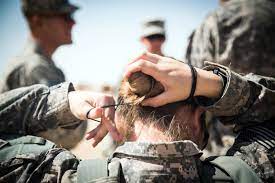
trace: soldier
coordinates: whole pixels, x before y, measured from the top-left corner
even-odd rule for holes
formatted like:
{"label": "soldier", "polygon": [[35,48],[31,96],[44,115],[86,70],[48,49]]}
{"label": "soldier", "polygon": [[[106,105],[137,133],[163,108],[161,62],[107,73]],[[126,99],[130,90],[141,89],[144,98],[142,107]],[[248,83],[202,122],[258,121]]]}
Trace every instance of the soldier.
{"label": "soldier", "polygon": [[36,84],[44,84],[48,86],[52,86],[65,81],[65,77],[62,71],[57,67],[52,59],[52,56],[56,49],[62,45],[68,44],[72,44],[71,32],[72,28],[75,23],[74,19],[72,18],[72,14],[78,9],[75,5],[71,5],[67,0],[43,0],[39,1],[31,0],[22,0],[22,11],[28,24],[30,31],[30,36],[23,52],[9,63],[3,79],[3,83],[1,85],[1,92],[9,91],[10,90],[21,87]]}
{"label": "soldier", "polygon": [[162,47],[165,41],[166,37],[165,25],[165,21],[160,19],[154,19],[146,21],[142,24],[142,32],[141,39],[140,39],[142,43],[145,47],[147,51],[156,54],[164,56],[162,49]]}
{"label": "soldier", "polygon": [[[251,72],[262,75],[275,77],[275,47],[273,43],[275,39],[274,33],[275,27],[275,3],[269,0],[220,0],[220,7],[208,15],[201,25],[195,31],[191,36],[186,55],[188,62],[198,67],[202,67],[205,60],[210,61],[224,65],[225,65],[238,72],[246,74]],[[229,139],[233,139],[232,128],[221,125],[217,119],[213,118],[209,125],[209,129],[212,133],[210,140],[211,142],[207,148],[209,154],[223,154],[228,146],[222,139],[226,136]]]}
{"label": "soldier", "polygon": [[[65,77],[62,71],[57,67],[52,59],[52,56],[56,49],[62,45],[68,44],[72,43],[71,31],[75,22],[71,15],[79,8],[77,6],[70,4],[68,0],[22,0],[22,11],[30,29],[30,36],[23,52],[9,63],[8,67],[5,71],[4,76],[0,85],[0,92],[8,91],[17,88],[37,84],[44,84],[48,86],[52,86],[65,81]],[[85,132],[87,124],[77,122],[72,126],[67,126],[51,131],[41,133],[40,136],[44,137],[53,141],[57,144],[67,148],[71,148],[81,140]]]}
{"label": "soldier", "polygon": [[[274,156],[275,138],[273,121],[274,113],[274,78],[262,77],[253,74],[243,77],[220,65],[210,64],[205,70],[189,67],[185,64],[172,59],[149,54],[145,54],[135,62],[129,65],[125,74],[127,84],[121,86],[120,102],[127,102],[131,101],[136,103],[119,103],[115,119],[119,130],[124,135],[126,142],[118,148],[109,160],[84,160],[80,162],[69,152],[63,149],[53,147],[52,143],[33,136],[21,137],[11,137],[11,133],[16,133],[22,129],[25,134],[35,133],[36,129],[42,129],[49,126],[45,125],[47,118],[56,119],[55,125],[65,124],[65,121],[74,121],[75,117],[82,119],[101,117],[103,121],[96,129],[89,133],[87,139],[94,138],[96,144],[106,133],[107,128],[117,140],[121,138],[111,122],[114,118],[114,103],[112,99],[101,98],[97,95],[81,91],[73,91],[72,86],[65,83],[47,92],[48,88],[41,86],[35,86],[12,91],[1,96],[0,110],[1,138],[0,155],[1,153],[0,181],[43,182],[182,182],[210,182],[214,181],[233,182],[274,182]],[[203,123],[200,119],[205,109],[210,110],[227,122],[234,123],[240,131],[240,135],[228,155],[204,161],[199,160],[202,152],[198,149],[204,147],[205,137]],[[146,78],[138,77],[134,78],[130,75],[138,71],[145,72],[155,77],[157,81],[149,80],[149,90],[145,91],[143,85]],[[196,100],[202,107],[190,103],[178,102],[194,96],[204,96]],[[34,104],[30,110],[26,108],[30,103]],[[173,141],[182,138],[191,139],[183,141]],[[164,90],[164,85],[166,90],[156,97],[153,97]],[[155,106],[157,108],[145,107],[145,105]],[[134,80],[136,85],[131,85],[131,80]],[[60,106],[52,110],[51,106]],[[145,100],[143,95],[150,97]],[[79,109],[79,105],[86,106]],[[193,84],[196,78],[198,83]],[[58,95],[60,100],[55,100]],[[46,111],[50,108],[51,112]],[[162,112],[166,112],[167,116]]]}
{"label": "soldier", "polygon": [[275,49],[274,42],[275,38],[274,34],[275,26],[275,4],[273,0],[221,0],[220,2],[221,6],[207,16],[203,23],[195,31],[191,37],[186,55],[188,62],[198,67],[202,67],[205,60],[210,61],[224,65],[225,65],[238,72],[246,74],[251,72],[262,75],[275,77]]}

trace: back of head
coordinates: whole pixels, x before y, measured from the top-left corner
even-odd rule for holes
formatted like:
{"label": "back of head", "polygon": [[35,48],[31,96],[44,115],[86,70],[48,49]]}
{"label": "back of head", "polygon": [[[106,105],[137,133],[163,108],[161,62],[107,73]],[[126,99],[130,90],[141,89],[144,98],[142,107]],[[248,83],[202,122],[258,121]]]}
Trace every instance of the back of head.
{"label": "back of head", "polygon": [[171,141],[180,140],[190,140],[197,141],[193,138],[191,126],[194,114],[195,105],[191,104],[187,104],[184,102],[177,102],[165,105],[157,108],[151,107],[147,107],[140,105],[143,100],[149,97],[153,97],[159,94],[164,91],[164,87],[160,83],[150,76],[147,75],[140,72],[133,73],[128,80],[124,80],[121,85],[119,93],[119,103],[129,105],[122,105],[118,106],[117,111],[121,123],[122,120],[124,124],[118,128],[124,128],[118,130],[128,138],[134,127],[136,121],[141,122],[144,126],[148,128],[153,127],[158,129],[164,133]]}

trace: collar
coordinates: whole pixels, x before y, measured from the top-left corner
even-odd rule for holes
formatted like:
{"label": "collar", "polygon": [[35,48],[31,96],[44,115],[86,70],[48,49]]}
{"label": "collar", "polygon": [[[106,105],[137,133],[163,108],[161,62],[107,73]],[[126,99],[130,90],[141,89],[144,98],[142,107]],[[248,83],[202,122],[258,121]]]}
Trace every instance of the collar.
{"label": "collar", "polygon": [[126,142],[122,145],[117,148],[114,153],[113,156],[120,155],[134,156],[141,157],[164,158],[179,158],[198,155],[199,156],[203,155],[202,154],[197,145],[193,142],[189,140],[185,140],[183,141],[177,141],[162,143],[140,142]]}

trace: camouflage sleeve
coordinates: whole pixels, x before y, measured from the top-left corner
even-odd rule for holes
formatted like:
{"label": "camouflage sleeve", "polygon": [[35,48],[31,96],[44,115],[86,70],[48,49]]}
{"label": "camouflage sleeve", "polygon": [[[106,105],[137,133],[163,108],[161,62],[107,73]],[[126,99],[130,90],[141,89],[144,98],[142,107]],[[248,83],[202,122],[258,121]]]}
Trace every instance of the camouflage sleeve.
{"label": "camouflage sleeve", "polygon": [[258,123],[262,122],[267,121],[275,117],[275,80],[274,78],[259,76],[260,75],[249,74],[245,76],[242,76],[232,71],[227,67],[212,63],[207,62],[205,69],[210,70],[218,69],[225,77],[225,87],[220,99],[211,104],[206,102],[205,103],[201,101],[201,105],[205,106],[208,111],[212,112],[215,116],[219,117],[222,122],[229,123],[233,123],[243,125],[249,125],[246,123]]}
{"label": "camouflage sleeve", "polygon": [[70,111],[67,95],[70,90],[74,90],[72,84],[68,83],[63,83],[50,88],[43,85],[35,85],[28,87],[21,88],[9,91],[0,95],[0,129],[1,133],[31,134],[35,134],[36,132],[43,131],[50,128],[51,129],[56,128],[59,126],[65,126],[69,124],[74,123],[78,121],[73,115]]}
{"label": "camouflage sleeve", "polygon": [[216,17],[214,13],[210,13],[203,22],[200,27],[199,27],[191,34],[187,48],[186,55],[186,59],[188,63],[200,68],[204,66],[204,61],[214,61],[215,59],[216,48],[215,46],[218,38],[217,34],[218,34],[217,30]]}

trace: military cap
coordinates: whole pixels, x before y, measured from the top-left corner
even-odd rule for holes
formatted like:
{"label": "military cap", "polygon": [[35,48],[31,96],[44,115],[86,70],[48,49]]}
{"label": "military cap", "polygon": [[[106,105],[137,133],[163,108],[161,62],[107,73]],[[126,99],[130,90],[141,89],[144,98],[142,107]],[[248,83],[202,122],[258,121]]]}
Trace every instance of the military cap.
{"label": "military cap", "polygon": [[161,19],[153,19],[145,21],[142,25],[142,35],[140,36],[145,37],[146,37],[154,35],[161,35],[165,36],[165,21]]}
{"label": "military cap", "polygon": [[61,14],[70,14],[76,11],[78,8],[77,6],[70,4],[69,0],[20,0],[22,1],[22,5],[21,6],[22,10],[25,15],[41,14],[42,15]]}

